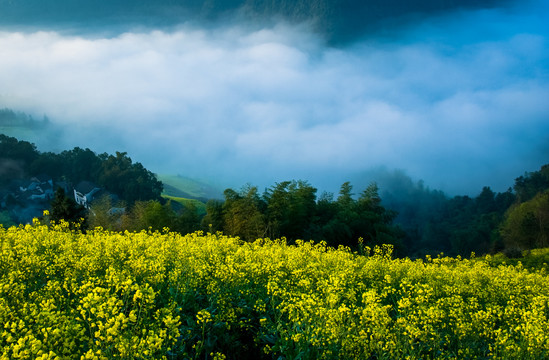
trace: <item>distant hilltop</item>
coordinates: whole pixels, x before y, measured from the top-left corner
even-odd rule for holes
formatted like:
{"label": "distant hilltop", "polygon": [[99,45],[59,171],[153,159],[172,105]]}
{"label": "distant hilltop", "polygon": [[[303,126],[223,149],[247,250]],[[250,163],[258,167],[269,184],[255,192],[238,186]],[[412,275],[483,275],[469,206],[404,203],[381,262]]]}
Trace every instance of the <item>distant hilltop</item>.
{"label": "distant hilltop", "polygon": [[485,8],[505,5],[513,0],[419,0],[415,1],[403,0],[283,0],[276,1],[256,0],[136,0],[62,0],[54,1],[32,0],[0,0],[0,25],[57,26],[69,25],[78,27],[127,24],[158,27],[169,26],[189,21],[219,21],[232,20],[263,24],[271,20],[283,19],[291,23],[311,23],[314,29],[332,43],[346,42],[383,27],[393,27],[422,16],[466,8]]}

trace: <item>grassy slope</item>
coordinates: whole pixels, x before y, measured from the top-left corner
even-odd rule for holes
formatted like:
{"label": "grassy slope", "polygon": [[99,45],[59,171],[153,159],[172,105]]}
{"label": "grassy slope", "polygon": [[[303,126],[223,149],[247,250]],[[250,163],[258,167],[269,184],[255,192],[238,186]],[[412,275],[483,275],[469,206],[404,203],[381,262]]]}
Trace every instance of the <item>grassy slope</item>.
{"label": "grassy slope", "polygon": [[178,203],[182,205],[184,207],[188,209],[192,206],[194,206],[197,211],[199,215],[205,215],[206,213],[206,207],[205,203],[195,199],[191,199],[182,197],[177,197],[166,195],[161,195],[165,198]]}
{"label": "grassy slope", "polygon": [[218,199],[222,197],[221,191],[205,183],[185,177],[177,175],[159,175],[158,177],[164,184],[164,191],[162,195],[165,198],[178,203],[187,208],[194,206],[200,216],[206,214],[206,208],[205,204],[208,199]]}
{"label": "grassy slope", "polygon": [[178,175],[171,175],[161,174],[157,176],[164,184],[164,190],[163,195],[170,196],[203,200],[210,199],[217,199],[222,198],[222,192],[214,187],[203,182]]}

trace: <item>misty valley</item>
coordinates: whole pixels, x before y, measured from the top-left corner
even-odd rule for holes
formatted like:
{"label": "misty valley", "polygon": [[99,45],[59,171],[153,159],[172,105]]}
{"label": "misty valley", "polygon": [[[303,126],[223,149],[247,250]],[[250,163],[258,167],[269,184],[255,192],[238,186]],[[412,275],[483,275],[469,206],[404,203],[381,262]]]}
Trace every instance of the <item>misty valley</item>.
{"label": "misty valley", "polygon": [[[278,182],[262,190],[249,183],[238,189],[227,188],[223,192],[212,186],[180,176],[162,176],[164,182],[125,153],[97,154],[91,150],[77,147],[57,153],[39,151],[34,144],[1,134],[0,211],[3,226],[33,223],[33,218],[55,223],[64,220],[75,223],[84,231],[99,227],[114,231],[162,230],[166,228],[184,234],[199,231],[214,233],[220,232],[249,241],[261,238],[284,238],[290,243],[300,240],[324,241],[331,247],[345,246],[357,251],[360,246],[394,245],[394,256],[415,258],[443,253],[452,256],[503,252],[517,257],[524,250],[548,246],[548,215],[549,166],[545,165],[538,171],[526,173],[516,179],[506,192],[494,192],[488,185],[479,190],[477,196],[448,196],[443,191],[431,189],[421,181],[415,182],[402,171],[387,171],[379,183],[374,181],[363,189],[354,190],[352,182],[343,182],[337,194],[319,191],[306,180],[293,180]],[[36,126],[37,122],[24,114],[5,109],[0,112],[0,124],[6,129],[23,129]],[[40,132],[49,126],[45,119],[35,131]],[[49,210],[49,216],[43,217],[43,210]]]}
{"label": "misty valley", "polygon": [[549,356],[549,0],[54,0],[0,0],[0,360],[157,360],[397,360],[543,360]]}

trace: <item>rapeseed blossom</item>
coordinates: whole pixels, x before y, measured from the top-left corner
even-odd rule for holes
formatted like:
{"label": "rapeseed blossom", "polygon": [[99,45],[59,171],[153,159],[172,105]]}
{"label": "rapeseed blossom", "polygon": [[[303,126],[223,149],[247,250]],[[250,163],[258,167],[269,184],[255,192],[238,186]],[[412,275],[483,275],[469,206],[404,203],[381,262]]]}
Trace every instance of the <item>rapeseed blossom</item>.
{"label": "rapeseed blossom", "polygon": [[519,265],[491,265],[491,260],[438,257],[422,260],[392,259],[390,246],[364,248],[360,256],[347,248],[331,249],[324,244],[300,241],[290,247],[284,240],[259,239],[251,244],[222,234],[196,233],[184,236],[168,232],[113,233],[98,229],[85,234],[70,230],[65,222],[49,228],[36,222],[32,225],[0,229],[0,359],[195,359],[281,358],[322,359],[540,359],[549,358],[549,281],[545,271],[530,271]]}

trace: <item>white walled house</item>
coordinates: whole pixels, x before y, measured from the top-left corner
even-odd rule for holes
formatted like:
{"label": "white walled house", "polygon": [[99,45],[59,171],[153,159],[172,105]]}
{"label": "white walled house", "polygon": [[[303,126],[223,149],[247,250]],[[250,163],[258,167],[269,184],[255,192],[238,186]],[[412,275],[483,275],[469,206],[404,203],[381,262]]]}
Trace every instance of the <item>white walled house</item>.
{"label": "white walled house", "polygon": [[102,190],[94,184],[88,181],[81,181],[74,189],[74,197],[76,202],[80,205],[84,206],[85,208],[89,208],[91,203],[94,199],[94,195]]}

